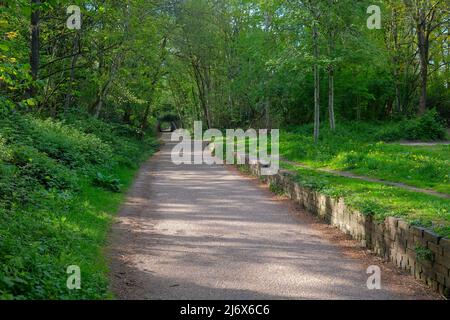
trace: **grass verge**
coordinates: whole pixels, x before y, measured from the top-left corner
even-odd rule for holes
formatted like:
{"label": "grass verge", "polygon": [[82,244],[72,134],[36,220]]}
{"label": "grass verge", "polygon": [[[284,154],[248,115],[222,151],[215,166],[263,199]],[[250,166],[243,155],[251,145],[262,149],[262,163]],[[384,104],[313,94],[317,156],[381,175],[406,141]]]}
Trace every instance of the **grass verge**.
{"label": "grass verge", "polygon": [[[80,119],[71,123],[62,123],[54,120],[15,116],[0,122],[0,299],[104,299],[111,298],[108,288],[108,269],[104,254],[107,235],[114,216],[124,198],[125,193],[141,163],[157,149],[156,140],[152,137],[142,140],[122,125],[110,125],[95,119]],[[79,266],[81,273],[81,290],[71,290],[67,288],[68,266]],[[99,175],[103,179],[101,184],[97,182]]]}
{"label": "grass verge", "polygon": [[420,226],[431,229],[438,234],[444,237],[450,237],[450,200],[393,187],[378,183],[368,182],[350,178],[343,177],[321,172],[311,169],[300,168],[285,164],[281,167],[297,173],[296,178],[297,182],[301,185],[317,191],[328,196],[345,198],[346,204],[366,214],[371,215],[378,220],[383,220],[389,216],[398,217],[403,219],[414,225]]}

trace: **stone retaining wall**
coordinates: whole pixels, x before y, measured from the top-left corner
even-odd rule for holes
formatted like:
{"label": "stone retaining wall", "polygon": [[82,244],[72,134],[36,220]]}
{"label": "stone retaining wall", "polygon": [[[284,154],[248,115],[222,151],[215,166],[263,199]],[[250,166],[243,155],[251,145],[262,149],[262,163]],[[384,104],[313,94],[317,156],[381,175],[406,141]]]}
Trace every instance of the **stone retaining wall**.
{"label": "stone retaining wall", "polygon": [[398,267],[410,273],[416,278],[421,280],[440,293],[448,297],[450,293],[450,239],[442,238],[425,229],[410,225],[401,219],[390,217],[382,222],[376,221],[370,216],[353,209],[346,205],[344,198],[336,199],[302,186],[294,180],[295,173],[283,170],[276,175],[264,177],[260,175],[261,169],[261,164],[246,165],[252,174],[281,190],[290,198],[310,212],[319,216],[337,228],[361,242],[362,246],[369,248],[380,256],[391,261]]}

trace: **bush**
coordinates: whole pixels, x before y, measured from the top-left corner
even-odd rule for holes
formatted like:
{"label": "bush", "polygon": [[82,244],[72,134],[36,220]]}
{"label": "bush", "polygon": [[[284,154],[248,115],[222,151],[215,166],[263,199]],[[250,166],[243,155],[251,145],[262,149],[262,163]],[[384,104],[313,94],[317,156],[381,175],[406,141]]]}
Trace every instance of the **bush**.
{"label": "bush", "polygon": [[[127,184],[131,181],[132,167],[137,167],[141,160],[154,150],[151,137],[145,140],[137,139],[129,127],[113,124],[107,124],[97,119],[88,118],[75,120],[59,121],[50,119],[44,120],[27,115],[9,113],[0,118],[0,299],[95,299],[108,297],[107,270],[101,252],[111,220],[111,215],[116,209],[122,198],[120,194],[113,194],[121,191],[121,181],[113,176],[113,171]],[[65,271],[68,265],[78,264],[83,270],[83,285],[81,290],[68,290],[66,286],[67,275]]]}
{"label": "bush", "polygon": [[67,168],[32,147],[28,146],[13,146],[13,154],[11,162],[18,168],[19,174],[23,177],[28,177],[34,180],[38,183],[42,185],[47,189],[70,190],[77,190],[77,180],[76,175]]}
{"label": "bush", "polygon": [[0,163],[10,160],[12,156],[11,150],[7,147],[6,142],[6,141],[0,134]]}
{"label": "bush", "polygon": [[429,111],[421,117],[417,119],[411,121],[405,125],[405,131],[406,139],[417,140],[444,140],[446,137],[446,129],[444,124],[442,120],[435,109]]}
{"label": "bush", "polygon": [[446,128],[443,121],[439,116],[436,110],[434,109],[428,111],[421,117],[400,122],[380,131],[378,138],[383,141],[392,141],[404,139],[408,140],[433,141],[438,140],[444,140],[446,137]]}
{"label": "bush", "polygon": [[0,209],[13,210],[16,206],[23,205],[27,205],[37,199],[38,197],[34,196],[39,187],[33,179],[29,177],[17,174],[18,171],[16,167],[12,165],[4,164],[0,163]]}
{"label": "bush", "polygon": [[103,165],[111,161],[113,155],[111,147],[96,136],[91,134],[87,134],[62,122],[55,121],[50,119],[42,120],[29,117],[24,124],[27,126],[24,129],[29,136],[33,141],[35,146],[39,151],[44,152],[54,159],[58,160],[71,168],[88,168],[93,165]]}
{"label": "bush", "polygon": [[93,180],[93,185],[96,186],[103,188],[103,189],[118,193],[121,191],[121,186],[120,180],[111,176],[104,175],[98,172],[97,173]]}

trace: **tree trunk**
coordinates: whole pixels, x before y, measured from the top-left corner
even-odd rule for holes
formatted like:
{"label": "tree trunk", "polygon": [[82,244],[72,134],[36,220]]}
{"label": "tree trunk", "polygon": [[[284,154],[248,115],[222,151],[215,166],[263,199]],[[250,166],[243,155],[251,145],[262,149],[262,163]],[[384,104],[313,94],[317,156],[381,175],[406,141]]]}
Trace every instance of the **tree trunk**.
{"label": "tree trunk", "polygon": [[397,66],[395,64],[394,68],[395,68],[394,72],[395,90],[395,112],[397,115],[401,115],[402,113],[402,109],[403,109],[401,104],[400,97],[399,78],[399,74]]}
{"label": "tree trunk", "polygon": [[267,130],[271,130],[272,129],[272,125],[270,111],[271,104],[269,99],[268,97],[265,103],[265,110],[266,124],[266,128]]}
{"label": "tree trunk", "polygon": [[400,48],[398,36],[398,12],[395,7],[393,10],[392,23],[391,21],[394,52],[393,60],[394,70],[394,75],[395,97],[395,114],[400,115],[402,112],[402,108],[400,95],[400,91],[399,84],[400,86],[399,63],[400,58],[399,56]]}
{"label": "tree trunk", "polygon": [[357,95],[356,102],[356,118],[359,122],[361,119],[361,112],[360,99],[359,95]]}
{"label": "tree trunk", "polygon": [[101,111],[103,107],[104,100],[103,99],[103,93],[101,92],[98,98],[97,103],[95,109],[94,117],[97,118],[100,116]]}
{"label": "tree trunk", "polygon": [[70,75],[70,86],[68,89],[65,100],[65,105],[64,109],[66,113],[67,112],[71,104],[73,96],[72,95],[72,87],[75,77],[75,67],[79,56],[80,48],[80,34],[77,32],[76,36],[74,40],[73,49],[73,51],[75,55],[72,57]]}
{"label": "tree trunk", "polygon": [[317,27],[316,22],[314,22],[313,29],[313,42],[314,60],[315,58],[314,67],[314,140],[316,144],[319,140],[320,130],[320,79],[318,61],[319,56],[318,39],[318,31]]}
{"label": "tree trunk", "polygon": [[203,110],[203,114],[207,124],[208,129],[212,128],[212,122],[211,118],[209,102],[208,97],[208,87],[205,78],[207,77],[206,70],[204,76],[202,73],[201,67],[198,62],[193,60],[191,63],[193,67],[194,71],[195,78],[197,86],[199,99],[200,100],[200,104]]}
{"label": "tree trunk", "polygon": [[[332,62],[328,67],[328,80],[329,84],[328,93],[328,107],[329,113],[330,129],[335,132],[335,125],[334,102],[334,66]],[[332,30],[329,34],[328,54],[330,59],[333,59],[334,47],[334,36]]]}
{"label": "tree trunk", "polygon": [[99,91],[96,103],[94,106],[95,110],[94,115],[95,118],[98,118],[101,112],[104,102],[104,100],[106,96],[113,81],[117,71],[120,69],[120,65],[121,65],[124,53],[122,52],[121,52],[117,54],[113,60],[111,68],[109,74],[109,76],[102,88]]}
{"label": "tree trunk", "polygon": [[419,53],[420,57],[420,78],[421,90],[419,106],[419,114],[421,115],[425,113],[427,105],[427,90],[428,68],[428,44],[426,40],[425,34],[423,30],[418,30]]}
{"label": "tree trunk", "polygon": [[113,75],[111,73],[110,77],[99,92],[95,106],[95,108],[94,117],[97,118],[99,117],[103,107],[104,102],[104,98],[108,91],[112,80]]}
{"label": "tree trunk", "polygon": [[[39,56],[40,42],[40,25],[39,27],[40,19],[40,10],[35,7],[40,4],[41,0],[31,0],[32,11],[31,16],[31,23],[30,28],[31,26],[30,47],[31,51],[30,52],[30,58],[31,74],[33,81],[38,79],[40,54]],[[34,96],[35,92],[34,83],[30,89],[30,95]]]}
{"label": "tree trunk", "polygon": [[153,102],[156,86],[160,79],[161,75],[161,71],[163,66],[166,59],[166,48],[168,41],[168,37],[164,36],[161,43],[160,52],[160,60],[159,64],[154,73],[152,77],[152,80],[150,84],[150,92],[148,101],[140,124],[141,132],[142,137],[144,137],[146,132],[148,128],[148,118],[150,114],[151,106]]}
{"label": "tree trunk", "polygon": [[123,116],[122,121],[127,124],[131,124],[132,109],[131,108],[129,104],[126,104],[124,108],[124,112]]}
{"label": "tree trunk", "polygon": [[[151,101],[148,101],[147,105],[144,112],[141,122],[140,129],[141,127],[141,136],[144,137],[146,132],[148,129],[148,118],[150,114],[151,107],[152,101],[152,99],[150,99]],[[152,94],[153,96],[153,93]]]}
{"label": "tree trunk", "polygon": [[420,85],[421,89],[420,93],[419,110],[418,109],[419,115],[424,114],[426,110],[427,106],[427,83],[428,75],[429,53],[429,34],[427,31],[427,17],[426,12],[424,7],[419,7],[417,17],[417,32],[418,46],[420,65]]}
{"label": "tree trunk", "polygon": [[328,91],[329,99],[329,113],[330,127],[332,131],[335,131],[336,127],[335,128],[335,123],[334,104],[334,70],[333,66],[330,66],[329,75],[329,93]]}

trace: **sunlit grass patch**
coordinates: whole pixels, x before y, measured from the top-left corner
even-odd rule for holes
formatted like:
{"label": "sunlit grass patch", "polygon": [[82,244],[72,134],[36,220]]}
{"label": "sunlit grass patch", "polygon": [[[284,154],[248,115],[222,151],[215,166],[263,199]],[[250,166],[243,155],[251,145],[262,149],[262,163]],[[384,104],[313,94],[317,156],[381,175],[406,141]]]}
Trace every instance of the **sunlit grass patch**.
{"label": "sunlit grass patch", "polygon": [[400,217],[411,223],[432,229],[440,235],[450,237],[450,200],[430,195],[418,193],[395,187],[387,186],[380,183],[367,182],[362,180],[343,177],[321,172],[314,170],[295,167],[287,165],[282,166],[297,173],[296,179],[302,185],[330,196],[335,197],[343,197],[347,204],[364,213],[372,215],[377,219],[382,220],[389,216]]}

